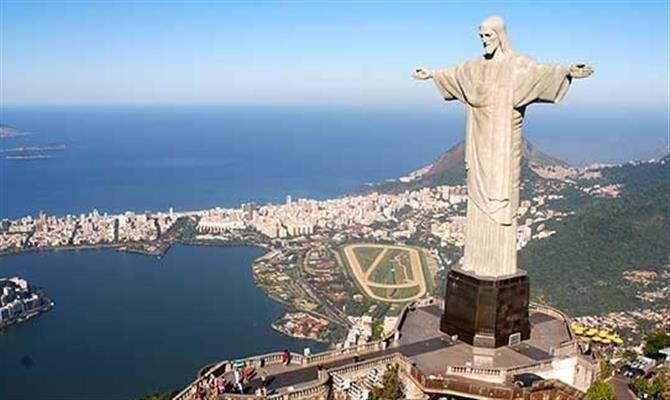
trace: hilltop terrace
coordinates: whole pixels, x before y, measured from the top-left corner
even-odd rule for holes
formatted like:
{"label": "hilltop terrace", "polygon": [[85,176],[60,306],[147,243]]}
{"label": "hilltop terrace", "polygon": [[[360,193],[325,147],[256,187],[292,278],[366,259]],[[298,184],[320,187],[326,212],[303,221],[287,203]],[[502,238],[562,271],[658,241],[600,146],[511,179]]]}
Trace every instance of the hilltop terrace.
{"label": "hilltop terrace", "polygon": [[[485,399],[508,399],[524,397],[530,393],[547,391],[572,398],[580,398],[584,395],[574,387],[584,390],[598,373],[593,360],[582,354],[566,316],[558,311],[544,306],[530,305],[531,338],[516,345],[492,349],[479,349],[444,334],[439,329],[443,305],[434,299],[422,300],[416,307],[405,307],[394,332],[381,340],[353,347],[334,350],[308,356],[292,353],[289,366],[282,364],[281,353],[273,353],[232,361],[224,361],[204,367],[195,381],[176,396],[173,400],[195,400],[196,388],[213,377],[223,376],[228,382],[233,381],[233,369],[242,366],[254,367],[254,372],[243,394],[227,392],[219,395],[217,399],[304,399],[347,398],[347,392],[356,386],[363,387],[369,384],[370,370],[383,371],[385,365],[395,363],[399,364],[405,386],[413,398],[426,398],[430,394],[454,395]],[[535,373],[545,379],[526,388],[514,384],[519,374]],[[268,375],[267,387],[268,395],[264,397],[257,396],[257,390],[262,386],[260,377],[262,372]],[[348,398],[358,398],[350,393]]]}

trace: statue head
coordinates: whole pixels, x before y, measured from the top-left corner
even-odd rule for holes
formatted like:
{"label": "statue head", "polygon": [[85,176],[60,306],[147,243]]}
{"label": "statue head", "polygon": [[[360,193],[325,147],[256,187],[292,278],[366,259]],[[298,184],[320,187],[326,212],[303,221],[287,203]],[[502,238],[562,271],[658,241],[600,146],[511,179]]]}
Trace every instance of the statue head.
{"label": "statue head", "polygon": [[505,23],[503,18],[498,16],[492,16],[484,19],[480,24],[478,33],[483,45],[485,56],[491,57],[499,51],[504,54],[512,53],[512,51],[507,34]]}

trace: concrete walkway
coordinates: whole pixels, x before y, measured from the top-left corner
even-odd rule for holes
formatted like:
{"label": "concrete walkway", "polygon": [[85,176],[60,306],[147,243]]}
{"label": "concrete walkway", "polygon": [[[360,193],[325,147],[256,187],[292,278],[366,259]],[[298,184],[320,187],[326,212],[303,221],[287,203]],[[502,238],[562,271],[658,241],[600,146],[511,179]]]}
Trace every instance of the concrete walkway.
{"label": "concrete walkway", "polygon": [[617,374],[606,379],[606,382],[612,385],[615,393],[615,400],[638,400],[637,396],[631,391],[628,385],[631,379]]}
{"label": "concrete walkway", "polygon": [[[268,375],[268,388],[270,393],[282,388],[286,388],[292,386],[303,386],[315,382],[318,378],[318,373],[319,367],[326,369],[331,369],[357,362],[361,362],[396,353],[400,353],[406,356],[410,357],[435,351],[451,345],[447,338],[431,338],[423,341],[403,345],[362,355],[352,355],[343,359],[326,363],[304,367],[297,365],[293,365],[285,366],[281,364],[256,369],[249,384],[245,388],[245,393],[249,394],[253,393],[262,386],[260,377],[261,371],[266,371]],[[233,374],[228,371],[224,376],[227,381],[233,382]]]}

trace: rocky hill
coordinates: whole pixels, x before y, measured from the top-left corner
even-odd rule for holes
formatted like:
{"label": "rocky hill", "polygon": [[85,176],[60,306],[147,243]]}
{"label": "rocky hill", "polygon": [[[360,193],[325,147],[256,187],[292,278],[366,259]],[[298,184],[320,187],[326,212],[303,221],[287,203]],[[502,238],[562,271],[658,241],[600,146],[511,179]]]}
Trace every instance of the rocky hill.
{"label": "rocky hill", "polygon": [[[461,141],[438,157],[435,162],[413,173],[408,177],[391,180],[379,183],[373,186],[373,190],[386,193],[397,193],[406,190],[443,185],[461,185],[465,183],[465,142]],[[554,168],[567,169],[568,164],[541,151],[528,140],[523,138],[523,164],[529,168],[524,168],[525,173],[529,172],[528,169],[538,174],[542,175],[545,170]]]}

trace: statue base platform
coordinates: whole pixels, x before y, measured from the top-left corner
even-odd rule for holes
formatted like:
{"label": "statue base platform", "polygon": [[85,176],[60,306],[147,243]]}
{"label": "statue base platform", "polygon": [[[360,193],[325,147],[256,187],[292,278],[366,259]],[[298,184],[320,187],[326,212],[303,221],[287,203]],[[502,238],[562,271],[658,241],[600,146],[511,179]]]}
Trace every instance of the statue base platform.
{"label": "statue base platform", "polygon": [[497,277],[491,277],[479,276],[455,267],[449,273],[446,284],[445,309],[440,325],[441,331],[450,335],[458,335],[458,339],[477,347],[494,348],[507,345],[511,345],[530,338],[529,305],[529,280],[525,271],[519,269],[516,274]]}

